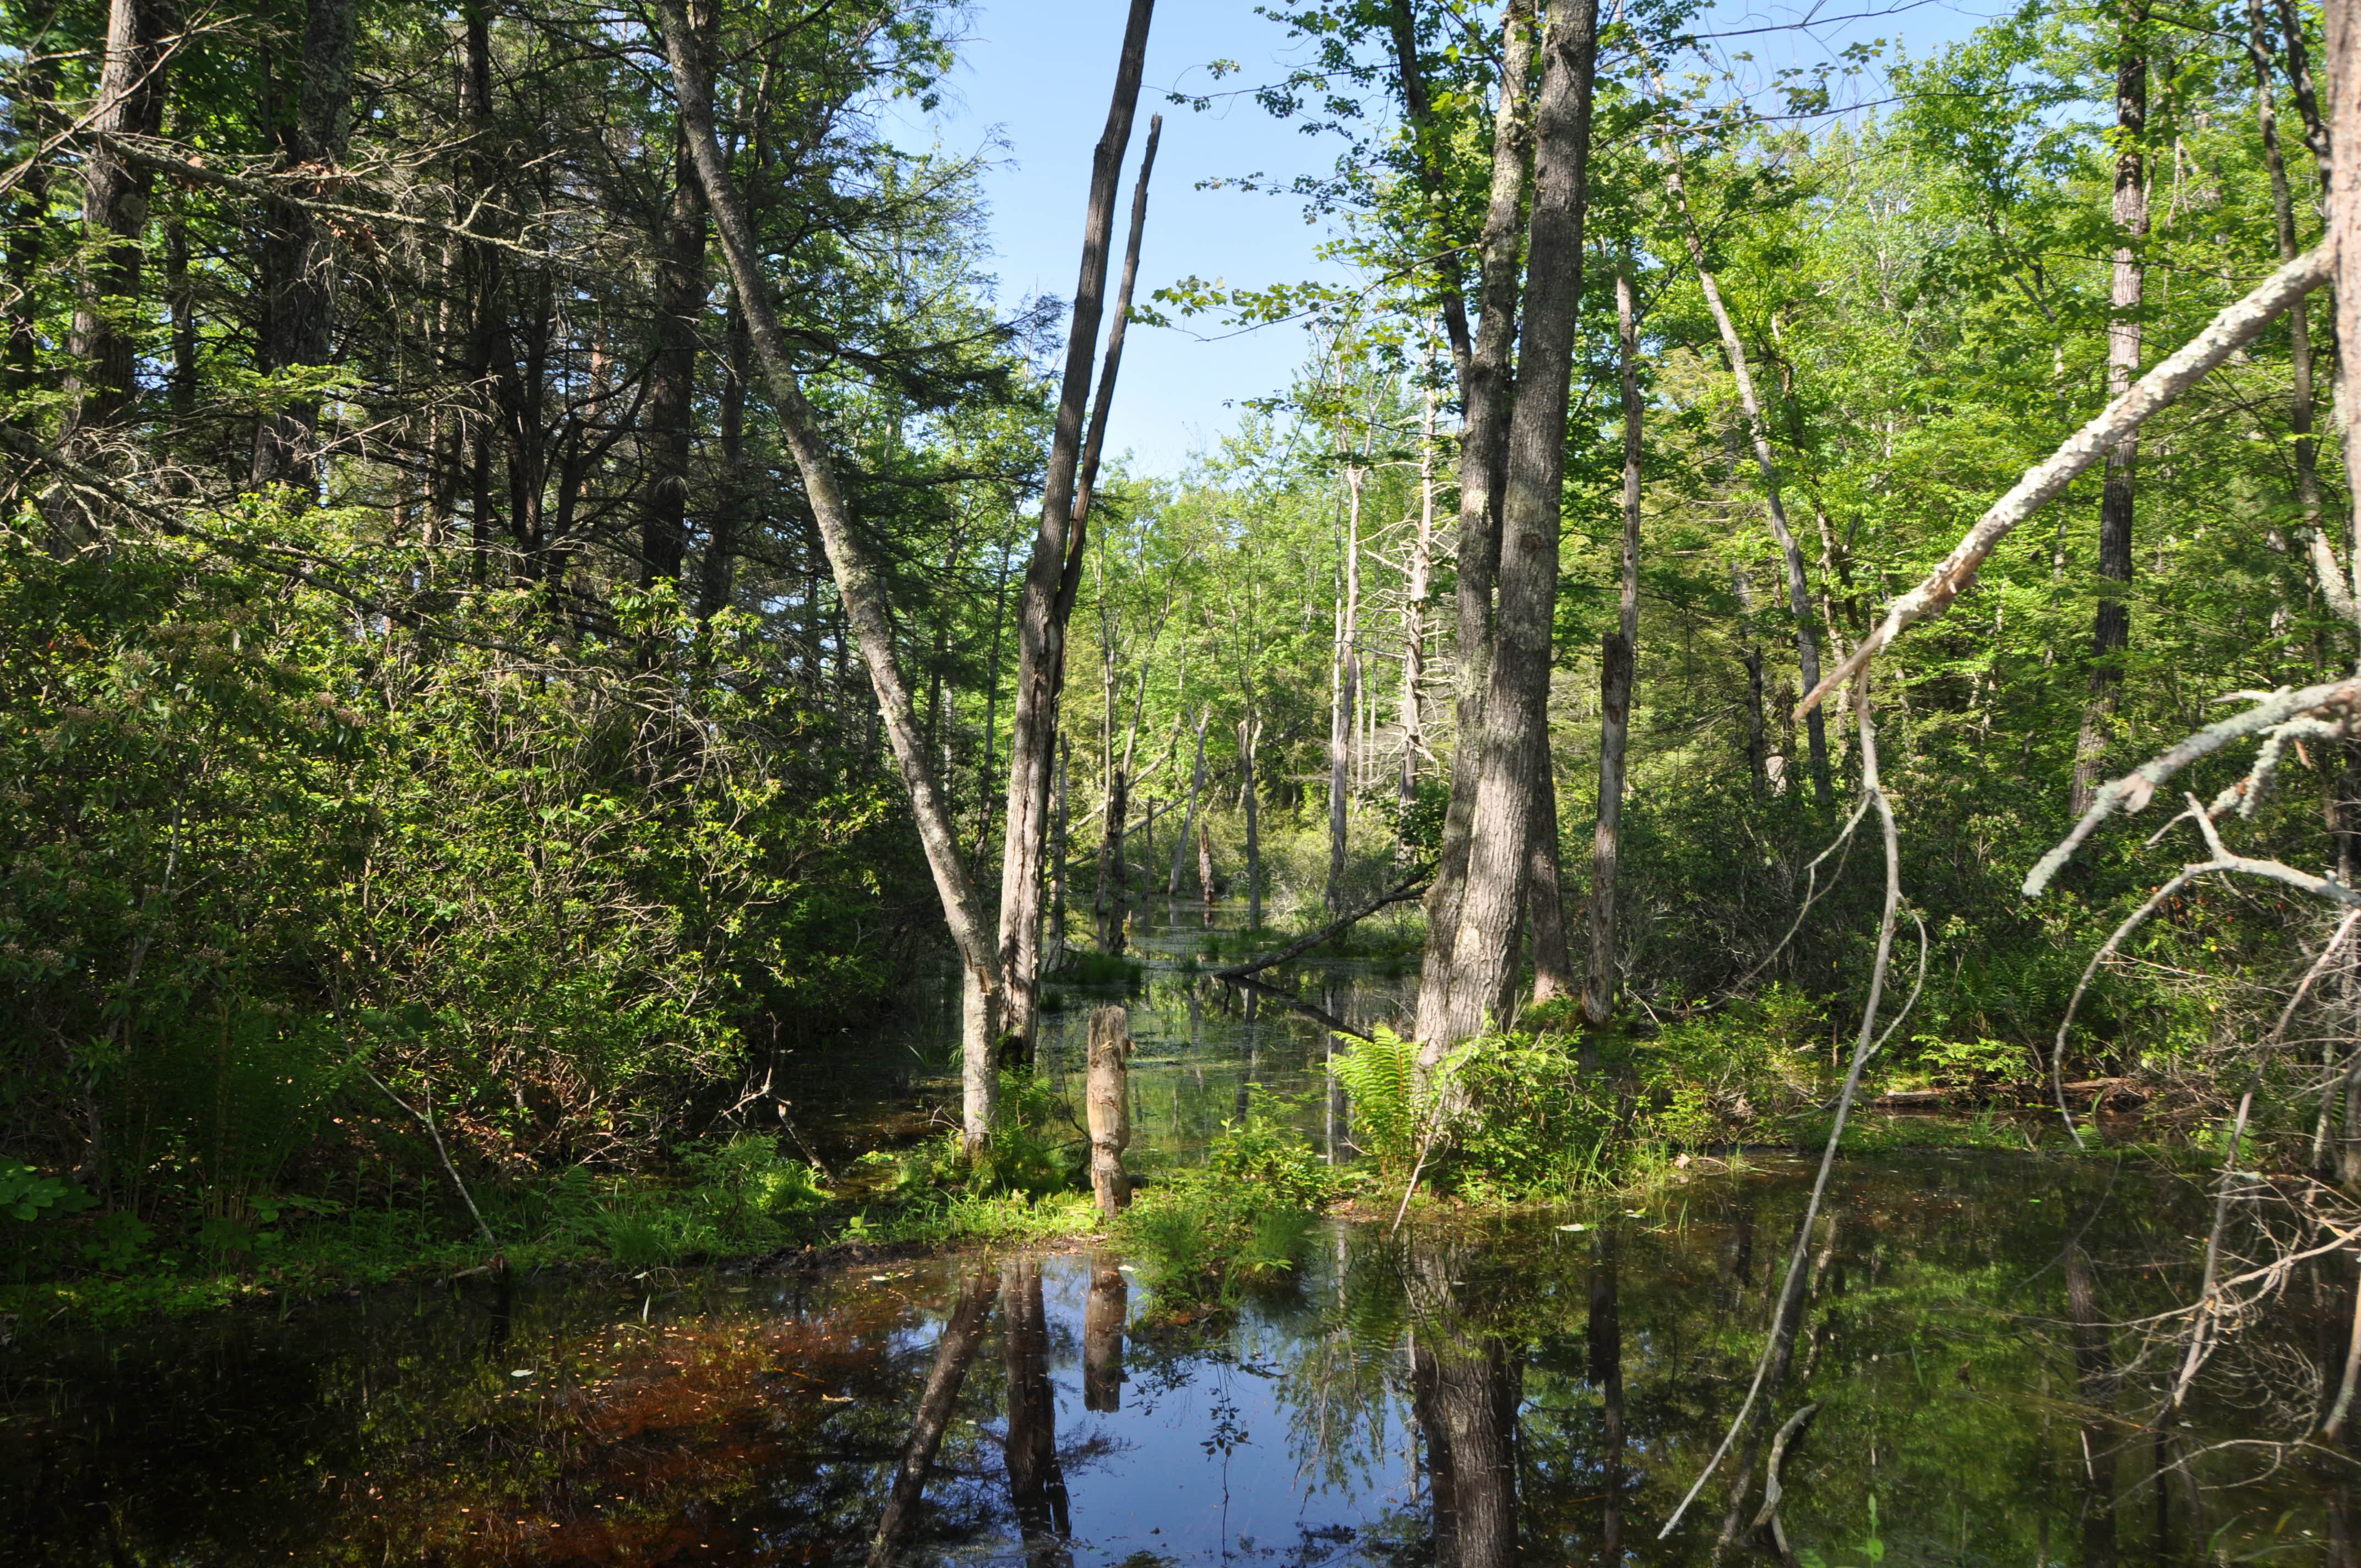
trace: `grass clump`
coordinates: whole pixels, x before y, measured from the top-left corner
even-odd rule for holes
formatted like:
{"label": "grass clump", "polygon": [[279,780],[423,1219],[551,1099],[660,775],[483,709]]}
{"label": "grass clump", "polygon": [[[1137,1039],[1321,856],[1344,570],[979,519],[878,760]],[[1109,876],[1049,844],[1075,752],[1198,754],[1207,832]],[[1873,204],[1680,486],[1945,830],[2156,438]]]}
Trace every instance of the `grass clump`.
{"label": "grass clump", "polygon": [[1180,1169],[1139,1193],[1115,1227],[1117,1238],[1137,1260],[1162,1307],[1174,1312],[1234,1307],[1247,1290],[1290,1276],[1320,1211],[1338,1193],[1335,1174],[1301,1135],[1255,1118],[1243,1126],[1231,1126],[1214,1141],[1203,1166]]}
{"label": "grass clump", "polygon": [[1071,987],[1119,989],[1135,992],[1144,983],[1145,965],[1142,961],[1106,952],[1091,950],[1071,952],[1049,978]]}

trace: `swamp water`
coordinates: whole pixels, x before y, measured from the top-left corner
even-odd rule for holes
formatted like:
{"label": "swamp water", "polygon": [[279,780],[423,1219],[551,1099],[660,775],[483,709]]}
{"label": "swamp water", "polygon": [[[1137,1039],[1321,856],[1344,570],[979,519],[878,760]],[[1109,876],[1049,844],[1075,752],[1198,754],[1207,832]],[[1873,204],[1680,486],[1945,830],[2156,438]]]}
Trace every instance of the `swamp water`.
{"label": "swamp water", "polygon": [[[1668,1541],[1656,1537],[1742,1401],[1811,1180],[1806,1162],[1766,1157],[1630,1200],[1448,1225],[1332,1224],[1314,1232],[1293,1273],[1225,1317],[1178,1321],[1120,1255],[1059,1248],[866,1260],[834,1268],[417,1286],[294,1310],[126,1331],[26,1332],[0,1361],[0,1562],[10,1563],[862,1563],[890,1519],[895,1561],[917,1563],[1411,1564],[1708,1562],[1731,1505],[1729,1462]],[[2340,1367],[2353,1291],[2341,1268],[2301,1266],[2269,1318],[2219,1349],[2176,1420],[2158,1427],[2180,1355],[2122,1324],[2189,1299],[2208,1202],[2202,1186],[2123,1159],[1959,1152],[1844,1159],[1809,1240],[1807,1303],[1771,1427],[1817,1403],[1784,1451],[1780,1524],[1801,1568],[2267,1562],[2355,1568],[2361,1486],[2345,1462],[2279,1446],[2320,1404],[2322,1369]],[[1333,1132],[1322,1025],[1263,999],[1254,1010],[1160,964],[1135,1005],[1145,1164],[1185,1160],[1246,1095],[1265,1091],[1318,1138]],[[1389,981],[1339,970],[1313,1000],[1349,1023],[1388,1012]],[[1748,1530],[1760,1505],[1759,1465],[1727,1562],[1775,1561]]]}

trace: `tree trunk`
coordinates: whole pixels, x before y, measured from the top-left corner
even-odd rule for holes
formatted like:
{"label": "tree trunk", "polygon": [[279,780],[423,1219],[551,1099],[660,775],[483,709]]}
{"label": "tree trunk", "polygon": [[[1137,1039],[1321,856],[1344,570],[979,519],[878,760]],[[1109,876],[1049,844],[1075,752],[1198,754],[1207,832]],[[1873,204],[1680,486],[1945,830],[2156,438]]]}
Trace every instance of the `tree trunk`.
{"label": "tree trunk", "polygon": [[1260,729],[1260,723],[1241,719],[1239,726],[1239,751],[1242,773],[1241,800],[1245,816],[1245,849],[1247,886],[1247,930],[1258,930],[1261,927],[1263,888],[1259,850],[1257,790],[1255,762]]}
{"label": "tree trunk", "polygon": [[854,529],[833,457],[803,390],[760,267],[760,252],[713,132],[708,69],[678,0],[659,0],[658,6],[681,116],[740,301],[747,314],[752,346],[769,381],[775,414],[801,477],[851,631],[865,663],[955,947],[967,971],[973,1003],[963,1007],[963,1135],[970,1158],[983,1156],[994,1114],[994,1047],[1001,983],[997,953],[958,844],[947,800],[925,751],[910,693],[895,655],[882,571]]}
{"label": "tree trunk", "polygon": [[165,39],[174,22],[167,0],[108,0],[104,55],[82,163],[84,183],[83,225],[93,257],[81,284],[71,328],[67,434],[115,426],[127,413],[136,389],[137,317],[142,287],[143,245],[152,179],[144,167],[123,160],[112,148],[111,137],[155,135],[160,128],[166,94]]}
{"label": "tree trunk", "polygon": [[56,93],[56,63],[45,56],[30,62],[9,105],[9,163],[24,170],[8,203],[5,237],[6,342],[0,353],[0,394],[14,401],[32,389],[37,379],[39,343],[39,303],[51,192],[49,162],[36,156],[42,138],[41,106],[49,103]]}
{"label": "tree trunk", "polygon": [[1534,970],[1533,1001],[1538,1004],[1576,991],[1564,912],[1554,773],[1545,737],[1535,784],[1535,813],[1528,875],[1527,903]]}
{"label": "tree trunk", "polygon": [[[1448,199],[1447,129],[1435,125],[1426,77],[1419,57],[1412,0],[1392,0],[1388,9],[1388,23],[1395,50],[1399,81],[1411,133],[1411,151],[1422,192],[1433,221],[1440,227]],[[1422,241],[1424,251],[1433,257],[1440,306],[1455,375],[1464,400],[1475,360],[1465,300],[1465,279],[1460,249],[1451,237],[1438,232],[1432,240]]]}
{"label": "tree trunk", "polygon": [[[674,191],[657,236],[654,340],[647,369],[648,471],[641,498],[641,584],[680,578],[686,553],[686,519],[696,405],[697,345],[707,301],[706,255],[710,215],[684,132],[676,144]],[[709,3],[692,5],[689,15],[701,50],[710,50],[716,33],[714,7]]]}
{"label": "tree trunk", "polygon": [[[257,367],[266,374],[330,363],[334,303],[329,287],[330,250],[322,222],[312,211],[290,200],[266,201],[262,263],[262,321]],[[265,62],[265,116],[278,148],[277,169],[282,180],[304,169],[332,169],[341,162],[347,142],[355,26],[355,0],[309,0],[294,103],[287,103],[286,82]],[[290,400],[261,416],[256,430],[251,475],[257,487],[284,480],[293,482],[295,499],[308,499],[315,483],[308,470],[318,455],[319,399],[308,393]]]}
{"label": "tree trunk", "polygon": [[1426,609],[1432,591],[1435,502],[1434,432],[1438,396],[1430,389],[1423,410],[1420,455],[1421,509],[1408,570],[1402,613],[1403,666],[1400,707],[1403,746],[1398,796],[1401,831],[1407,832],[1415,801],[1420,758],[1426,749],[1422,708],[1422,692],[1425,680]]}
{"label": "tree trunk", "polygon": [[[2136,0],[2125,12],[2118,48],[2116,159],[2112,214],[2118,236],[2114,254],[2108,349],[2109,398],[2121,397],[2138,372],[2143,340],[2144,250],[2149,225],[2142,138],[2147,104],[2147,0]],[[2095,612],[2089,693],[2078,741],[2070,810],[2078,817],[2087,810],[2103,776],[2113,722],[2119,704],[2130,625],[2125,587],[2132,578],[2136,435],[2119,442],[2109,453],[2102,498],[2098,568],[2100,598]]]}
{"label": "tree trunk", "polygon": [[1359,703],[1357,651],[1358,543],[1364,470],[1348,465],[1346,471],[1348,499],[1343,593],[1338,601],[1332,661],[1332,705],[1329,743],[1330,769],[1328,810],[1329,860],[1324,902],[1332,916],[1342,914],[1348,902],[1345,889],[1353,748]]}
{"label": "tree trunk", "polygon": [[1449,1047],[1478,1031],[1487,1012],[1506,1014],[1538,810],[1538,773],[1547,748],[1547,709],[1560,545],[1562,490],[1573,343],[1579,301],[1596,45],[1596,0],[1556,0],[1550,5],[1537,109],[1529,276],[1504,485],[1496,647],[1483,705],[1480,764],[1475,784],[1464,891],[1455,932],[1429,932],[1429,945],[1453,943],[1447,985],[1421,992],[1418,1029],[1422,1064],[1431,1069]]}
{"label": "tree trunk", "polygon": [[[1820,679],[1817,635],[1804,557],[1786,519],[1777,467],[1743,344],[1708,265],[1702,238],[1690,216],[1677,167],[1667,170],[1667,180],[1682,215],[1684,235],[1706,301],[1724,346],[1752,442],[1764,494],[1766,515],[1784,559],[1790,611],[1793,616],[1803,690],[1816,689]],[[1816,802],[1826,806],[1833,794],[1823,713],[1817,707],[1807,716],[1808,762]]]}
{"label": "tree trunk", "polygon": [[1585,1020],[1591,1028],[1603,1028],[1613,1015],[1619,981],[1617,907],[1620,851],[1620,809],[1624,792],[1631,705],[1635,681],[1643,418],[1638,378],[1636,313],[1628,261],[1617,276],[1619,361],[1623,434],[1622,517],[1623,526],[1619,626],[1602,638],[1601,675],[1602,716],[1598,815],[1589,905],[1589,955],[1583,1004]]}
{"label": "tree trunk", "polygon": [[1206,780],[1204,741],[1210,708],[1202,710],[1196,728],[1195,761],[1180,831],[1176,839],[1167,893],[1168,898],[1178,898],[1185,868],[1198,823],[1199,806]]}
{"label": "tree trunk", "polygon": [[1480,242],[1479,322],[1463,385],[1455,615],[1455,711],[1457,735],[1436,871],[1425,900],[1429,933],[1422,966],[1421,996],[1448,994],[1464,893],[1482,731],[1482,711],[1492,663],[1493,599],[1500,551],[1499,495],[1513,393],[1510,356],[1515,341],[1521,232],[1532,139],[1528,85],[1534,49],[1533,0],[1510,0],[1504,16],[1499,105],[1496,113],[1488,203]]}
{"label": "tree trunk", "polygon": [[1071,550],[1070,543],[1083,430],[1108,269],[1117,184],[1134,119],[1154,0],[1131,0],[1109,115],[1094,152],[1080,270],[1044,487],[1043,505],[1018,608],[1018,669],[1014,697],[997,948],[999,965],[1011,983],[1004,1012],[1007,1031],[1029,1043],[1034,1028],[1040,965],[1041,866],[1052,755],[1056,748],[1056,695],[1062,674],[1071,592],[1063,590]]}
{"label": "tree trunk", "polygon": [[697,609],[700,620],[708,620],[730,603],[740,527],[750,491],[744,445],[745,396],[751,349],[742,310],[733,297],[725,325],[725,376],[719,400],[719,433],[723,475],[721,489],[701,559]]}
{"label": "tree trunk", "polygon": [[1113,1005],[1094,1009],[1089,1023],[1086,1099],[1088,1131],[1092,1147],[1091,1174],[1093,1194],[1104,1221],[1112,1222],[1129,1201],[1129,1186],[1122,1157],[1130,1135],[1127,1059],[1133,1048],[1126,1007]]}
{"label": "tree trunk", "polygon": [[[1048,850],[1049,891],[1047,966],[1054,970],[1063,960],[1067,911],[1066,892],[1066,865],[1070,851],[1069,823],[1071,747],[1062,736],[1058,739],[1059,758],[1056,771],[1054,803]],[[1025,1059],[1035,1060],[1037,1042],[1030,1036],[1012,1036],[1022,1040]]]}
{"label": "tree trunk", "polygon": [[980,1267],[969,1279],[941,1331],[935,1359],[895,1471],[890,1496],[873,1536],[867,1568],[887,1568],[909,1530],[941,1441],[949,1426],[965,1376],[984,1335],[993,1301],[999,1293],[999,1282],[994,1275]]}
{"label": "tree trunk", "polygon": [[[2295,489],[2303,527],[2316,536],[2321,523],[2322,503],[2317,473],[2317,446],[2312,438],[2314,424],[2313,362],[2310,338],[2308,300],[2298,300],[2289,311],[2292,385],[2290,414],[2294,441]],[[2257,104],[2266,163],[2270,179],[2276,229],[2281,262],[2293,260],[2300,253],[2291,195],[2279,129],[2273,90],[2272,52],[2261,0],[2247,0],[2249,54],[2257,80]]]}

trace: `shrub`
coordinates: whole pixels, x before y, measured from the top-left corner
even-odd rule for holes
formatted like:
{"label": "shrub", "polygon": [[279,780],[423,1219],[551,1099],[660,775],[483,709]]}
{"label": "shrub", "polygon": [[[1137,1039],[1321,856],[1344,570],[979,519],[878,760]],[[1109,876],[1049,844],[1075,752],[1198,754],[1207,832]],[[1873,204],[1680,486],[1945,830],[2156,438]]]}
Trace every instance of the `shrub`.
{"label": "shrub", "polygon": [[1116,1224],[1116,1235],[1141,1262],[1149,1282],[1166,1306],[1233,1306],[1244,1288],[1285,1276],[1292,1271],[1320,1206],[1334,1195],[1334,1176],[1308,1144],[1293,1133],[1252,1121],[1243,1127],[1232,1126],[1215,1140],[1205,1165],[1173,1172],[1167,1179],[1142,1191]]}

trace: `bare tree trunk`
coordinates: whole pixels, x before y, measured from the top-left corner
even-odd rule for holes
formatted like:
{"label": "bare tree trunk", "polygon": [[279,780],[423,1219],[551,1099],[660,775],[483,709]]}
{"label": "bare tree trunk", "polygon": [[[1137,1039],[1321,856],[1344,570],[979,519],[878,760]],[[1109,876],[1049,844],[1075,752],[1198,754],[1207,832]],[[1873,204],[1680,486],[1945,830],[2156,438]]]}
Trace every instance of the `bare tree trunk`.
{"label": "bare tree trunk", "polygon": [[1448,993],[1465,885],[1482,732],[1482,714],[1492,663],[1493,601],[1500,552],[1499,495],[1513,395],[1510,363],[1518,299],[1521,230],[1532,137],[1528,86],[1535,46],[1533,0],[1509,0],[1503,20],[1500,97],[1495,118],[1488,205],[1480,241],[1479,321],[1469,363],[1463,377],[1455,619],[1455,711],[1457,735],[1436,872],[1425,901],[1429,934],[1422,965],[1421,996]]}
{"label": "bare tree trunk", "polygon": [[1087,1062],[1086,1111],[1092,1151],[1091,1177],[1095,1201],[1104,1221],[1112,1222],[1129,1201],[1129,1183],[1121,1159],[1130,1138],[1127,1059],[1133,1048],[1126,1007],[1112,1005],[1095,1009],[1090,1017]]}
{"label": "bare tree trunk", "polygon": [[1399,792],[1400,817],[1406,831],[1415,799],[1420,759],[1427,748],[1422,714],[1422,692],[1425,677],[1426,610],[1431,595],[1434,542],[1435,482],[1434,439],[1438,395],[1430,388],[1424,403],[1420,455],[1421,508],[1409,565],[1402,612],[1403,667],[1400,708],[1403,744]]}
{"label": "bare tree trunk", "polygon": [[173,22],[166,0],[108,0],[104,54],[83,160],[83,224],[94,258],[82,282],[71,326],[67,433],[94,431],[116,424],[127,411],[136,388],[137,339],[133,323],[141,293],[145,231],[153,177],[144,168],[119,158],[110,143],[115,137],[157,134],[166,96],[166,37]]}
{"label": "bare tree trunk", "polygon": [[1527,895],[1534,970],[1533,1000],[1538,1004],[1575,992],[1576,986],[1564,914],[1554,770],[1545,734],[1535,784],[1535,803]]}
{"label": "bare tree trunk", "polygon": [[1206,780],[1204,740],[1211,711],[1207,708],[1201,711],[1196,729],[1195,761],[1180,831],[1176,838],[1170,874],[1168,883],[1167,898],[1177,898],[1180,893],[1185,867],[1198,823],[1199,804]]}
{"label": "bare tree trunk", "polygon": [[[674,192],[657,236],[654,343],[647,370],[648,474],[641,501],[641,580],[643,587],[661,579],[679,579],[686,552],[686,516],[695,406],[697,343],[707,301],[706,258],[709,223],[707,203],[684,135],[676,148]],[[716,32],[716,12],[709,0],[691,5],[689,15],[701,50],[710,50]]]}
{"label": "bare tree trunk", "polygon": [[1040,963],[1041,863],[1052,756],[1056,749],[1056,698],[1064,662],[1070,557],[1079,557],[1071,535],[1083,431],[1109,264],[1117,184],[1134,119],[1154,0],[1131,0],[1108,118],[1094,152],[1081,263],[1041,510],[1019,605],[1017,672],[1014,699],[998,936],[998,964],[1010,980],[1003,1026],[1029,1043],[1035,1025]]}
{"label": "bare tree trunk", "polygon": [[719,433],[723,470],[723,488],[704,548],[697,605],[698,618],[708,620],[729,606],[731,596],[738,533],[748,495],[744,442],[745,396],[751,350],[743,311],[733,298],[729,309],[725,327],[725,378],[719,399]]}
{"label": "bare tree trunk", "polygon": [[[2307,301],[2298,300],[2290,311],[2291,371],[2290,426],[2297,437],[2293,451],[2297,498],[2303,525],[2316,539],[2320,526],[2322,505],[2318,477],[2317,445],[2312,437],[2314,416],[2313,367]],[[2266,164],[2270,179],[2277,235],[2281,262],[2293,260],[2300,253],[2291,194],[2279,135],[2273,91],[2272,53],[2261,0],[2248,0],[2248,49],[2257,81],[2257,103]]]}
{"label": "bare tree trunk", "polygon": [[26,64],[18,91],[9,101],[9,162],[24,170],[9,200],[5,233],[6,342],[0,353],[0,395],[15,400],[30,391],[35,384],[39,346],[38,307],[51,193],[50,164],[37,156],[42,135],[41,111],[56,93],[56,60],[42,56]]}
{"label": "bare tree trunk", "polygon": [[978,814],[975,858],[981,862],[988,836],[992,793],[994,780],[1001,651],[1005,627],[1010,552],[1004,547],[995,589],[992,641],[987,668],[986,704],[983,757],[977,773]]}
{"label": "bare tree trunk", "polygon": [[[2120,398],[2138,372],[2143,340],[2144,248],[2149,225],[2143,148],[2147,87],[2147,0],[2133,0],[2121,21],[2116,88],[2116,161],[2112,216],[2119,236],[2114,254],[2108,349],[2109,397]],[[2129,615],[2124,589],[2132,577],[2136,435],[2121,440],[2109,453],[2102,500],[2098,568],[2100,595],[2094,620],[2090,690],[2078,742],[2070,808],[2078,817],[2087,810],[2105,771],[2105,757],[2124,678],[2124,657],[2129,642]]]}
{"label": "bare tree trunk", "polygon": [[1260,723],[1244,718],[1239,723],[1239,751],[1242,777],[1241,801],[1244,809],[1248,909],[1246,926],[1249,930],[1259,929],[1262,924],[1262,879],[1259,851],[1257,788],[1254,756],[1260,734]]}
{"label": "bare tree trunk", "polygon": [[1348,494],[1347,524],[1344,566],[1344,591],[1338,602],[1332,662],[1332,705],[1330,736],[1329,826],[1330,855],[1324,902],[1332,915],[1342,913],[1347,900],[1345,885],[1348,848],[1350,771],[1359,701],[1357,641],[1359,525],[1365,470],[1349,464],[1345,473]]}
{"label": "bare tree trunk", "polygon": [[[1708,265],[1702,238],[1690,216],[1676,166],[1667,170],[1667,181],[1682,213],[1684,235],[1704,296],[1721,339],[1751,436],[1765,500],[1766,515],[1785,563],[1789,607],[1795,624],[1795,637],[1803,689],[1814,689],[1820,682],[1817,634],[1804,557],[1786,519],[1776,463],[1743,344]],[[1808,761],[1816,801],[1824,806],[1834,797],[1823,716],[1817,707],[1807,716]]]}
{"label": "bare tree trunk", "polygon": [[[306,168],[332,169],[342,160],[347,143],[355,23],[354,0],[310,0],[291,104],[283,73],[265,65],[266,119],[278,148],[278,167],[282,175]],[[267,200],[262,258],[262,322],[257,367],[266,373],[327,365],[331,359],[332,306],[329,248],[318,216],[292,201]],[[313,483],[304,470],[317,457],[318,398],[307,394],[264,414],[257,426],[251,472],[257,486],[291,478],[298,499],[309,497]]]}
{"label": "bare tree trunk", "polygon": [[963,1136],[970,1157],[981,1157],[991,1135],[996,1093],[993,1050],[1001,985],[997,951],[960,849],[948,802],[926,753],[910,692],[895,655],[882,572],[853,527],[833,457],[803,391],[760,266],[760,252],[713,132],[710,71],[678,0],[657,0],[681,117],[741,306],[746,310],[753,349],[769,379],[774,411],[804,484],[851,630],[869,671],[876,702],[911,801],[916,822],[953,942],[967,971],[968,1003],[962,1007]]}
{"label": "bare tree trunk", "polygon": [[1456,929],[1446,936],[1429,929],[1430,949],[1441,939],[1454,944],[1447,985],[1421,992],[1418,1029],[1422,1064],[1431,1069],[1447,1048],[1478,1031],[1487,1013],[1507,1014],[1539,802],[1537,782],[1547,743],[1547,712],[1561,530],[1561,499],[1574,334],[1579,302],[1596,46],[1596,0],[1554,0],[1549,11],[1537,107],[1529,275],[1504,486],[1496,648],[1483,706],[1480,766],[1475,783],[1466,878]]}
{"label": "bare tree trunk", "polygon": [[1635,681],[1643,420],[1638,378],[1636,313],[1628,258],[1617,275],[1619,359],[1623,436],[1622,517],[1623,530],[1619,629],[1602,638],[1601,676],[1602,713],[1598,817],[1589,904],[1589,956],[1583,1006],[1586,1022],[1593,1028],[1604,1027],[1612,1016],[1619,987],[1617,905],[1620,851],[1620,809],[1624,792],[1631,703]]}
{"label": "bare tree trunk", "polygon": [[[1070,851],[1069,825],[1071,746],[1062,735],[1058,740],[1058,759],[1049,852],[1049,901],[1046,963],[1052,970],[1063,962],[1067,912],[1066,889],[1066,866]],[[1036,1043],[1031,1036],[1010,1036],[1022,1041],[1026,1060],[1037,1059]]]}
{"label": "bare tree trunk", "polygon": [[891,1493],[874,1534],[867,1561],[869,1568],[887,1568],[914,1521],[914,1516],[968,1371],[983,1339],[1000,1282],[994,1274],[980,1267],[969,1279],[939,1335],[936,1357],[895,1468]]}

